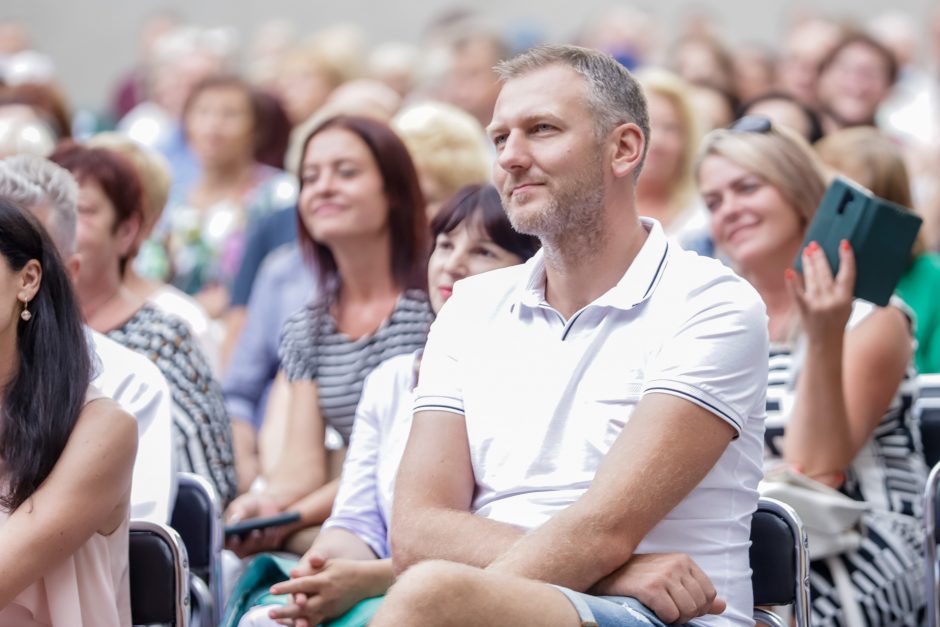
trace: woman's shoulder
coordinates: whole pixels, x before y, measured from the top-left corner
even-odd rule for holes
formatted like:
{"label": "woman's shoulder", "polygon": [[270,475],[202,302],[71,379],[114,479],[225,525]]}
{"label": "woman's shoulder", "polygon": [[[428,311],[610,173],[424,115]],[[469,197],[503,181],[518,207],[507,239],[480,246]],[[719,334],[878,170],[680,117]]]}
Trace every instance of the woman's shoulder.
{"label": "woman's shoulder", "polygon": [[82,407],[72,433],[72,438],[77,437],[81,440],[92,440],[98,442],[108,442],[110,447],[116,447],[116,450],[136,449],[138,437],[137,420],[115,401],[103,394],[95,388],[89,387],[85,403]]}

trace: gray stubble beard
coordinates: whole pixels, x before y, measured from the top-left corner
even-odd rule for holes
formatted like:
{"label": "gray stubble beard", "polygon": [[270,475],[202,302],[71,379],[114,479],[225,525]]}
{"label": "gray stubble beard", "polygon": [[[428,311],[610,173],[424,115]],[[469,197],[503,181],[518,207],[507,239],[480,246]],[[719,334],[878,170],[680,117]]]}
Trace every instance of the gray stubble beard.
{"label": "gray stubble beard", "polygon": [[589,258],[602,249],[606,239],[602,210],[605,198],[601,159],[599,152],[592,162],[575,174],[574,180],[577,184],[569,185],[551,197],[546,206],[538,212],[528,212],[524,216],[510,209],[512,201],[501,191],[502,200],[511,224],[516,231],[539,237],[547,260],[563,272],[565,268],[573,268],[585,259]]}

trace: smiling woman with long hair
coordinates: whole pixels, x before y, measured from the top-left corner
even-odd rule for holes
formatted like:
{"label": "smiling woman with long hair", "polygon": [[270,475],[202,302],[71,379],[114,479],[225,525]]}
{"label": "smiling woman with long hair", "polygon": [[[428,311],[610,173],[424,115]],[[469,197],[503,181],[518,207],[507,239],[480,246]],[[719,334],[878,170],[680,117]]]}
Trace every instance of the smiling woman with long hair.
{"label": "smiling woman with long hair", "polygon": [[0,478],[0,624],[30,627],[34,625],[123,626],[130,625],[127,528],[132,471],[137,445],[137,421],[89,386],[92,366],[78,307],[65,270],[48,235],[29,213],[0,199]]}
{"label": "smiling woman with long hair", "polygon": [[283,449],[263,492],[243,495],[229,507],[229,520],[271,515],[287,510],[299,512],[302,521],[229,545],[243,555],[281,547],[289,532],[323,523],[330,512],[338,483],[330,480],[324,441],[326,426],[336,430],[345,444],[350,438],[356,408],[366,376],[382,361],[400,354],[410,353],[424,345],[432,316],[426,293],[427,225],[424,200],[415,168],[403,143],[387,125],[365,117],[343,115],[326,120],[309,134],[302,152],[298,229],[301,247],[318,272],[321,297],[292,316],[284,326],[280,348],[281,381],[287,380],[289,402]]}
{"label": "smiling woman with long hair", "polygon": [[[274,627],[276,620],[295,619],[295,625],[317,625],[344,615],[359,603],[355,615],[373,612],[379,601],[372,598],[384,594],[393,580],[388,534],[395,479],[411,426],[414,388],[423,349],[390,358],[374,369],[365,382],[334,508],[322,531],[292,573],[291,580],[278,583],[271,589],[277,594],[286,594],[284,606],[255,606],[240,623],[240,627]],[[437,313],[449,299],[456,281],[525,262],[539,249],[539,239],[513,231],[502,205],[498,191],[491,185],[468,185],[446,200],[430,224],[434,242],[427,269],[431,306]]]}

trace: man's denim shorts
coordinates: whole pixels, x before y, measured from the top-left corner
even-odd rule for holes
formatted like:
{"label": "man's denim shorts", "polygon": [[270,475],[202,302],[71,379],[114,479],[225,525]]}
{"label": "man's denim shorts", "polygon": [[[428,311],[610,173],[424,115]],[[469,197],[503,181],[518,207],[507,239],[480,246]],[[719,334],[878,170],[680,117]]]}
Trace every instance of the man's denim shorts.
{"label": "man's denim shorts", "polygon": [[[667,627],[650,609],[632,597],[598,596],[578,592],[559,586],[553,586],[563,593],[570,601],[578,613],[582,627]],[[688,627],[696,627],[694,623],[688,623]]]}

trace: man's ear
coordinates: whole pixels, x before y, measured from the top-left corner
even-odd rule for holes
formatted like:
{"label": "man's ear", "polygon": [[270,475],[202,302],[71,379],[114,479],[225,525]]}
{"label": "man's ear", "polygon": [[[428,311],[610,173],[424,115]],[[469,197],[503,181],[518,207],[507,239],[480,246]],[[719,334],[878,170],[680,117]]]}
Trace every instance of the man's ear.
{"label": "man's ear", "polygon": [[646,142],[641,129],[634,123],[624,123],[615,128],[611,135],[614,150],[611,167],[613,175],[618,178],[633,174],[640,165],[643,159]]}
{"label": "man's ear", "polygon": [[73,285],[77,282],[81,265],[81,253],[75,252],[68,257],[65,261],[65,268],[70,280]]}

